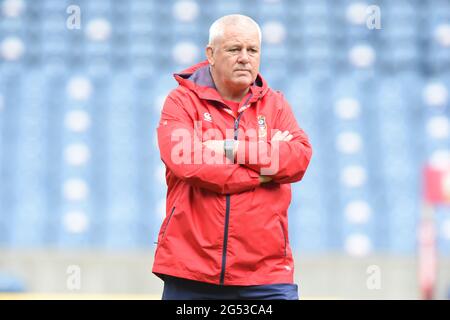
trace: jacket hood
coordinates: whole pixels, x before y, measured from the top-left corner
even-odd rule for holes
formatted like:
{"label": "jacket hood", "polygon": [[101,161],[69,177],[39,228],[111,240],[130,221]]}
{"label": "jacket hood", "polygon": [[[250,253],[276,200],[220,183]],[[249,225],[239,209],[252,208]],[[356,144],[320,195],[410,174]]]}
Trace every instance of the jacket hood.
{"label": "jacket hood", "polygon": [[[202,99],[222,101],[222,99],[216,88],[209,69],[209,62],[205,60],[182,71],[173,75],[179,84],[195,92]],[[259,73],[254,83],[251,85],[250,90],[252,94],[252,98],[250,99],[249,103],[256,101],[265,95],[269,88],[267,83]]]}

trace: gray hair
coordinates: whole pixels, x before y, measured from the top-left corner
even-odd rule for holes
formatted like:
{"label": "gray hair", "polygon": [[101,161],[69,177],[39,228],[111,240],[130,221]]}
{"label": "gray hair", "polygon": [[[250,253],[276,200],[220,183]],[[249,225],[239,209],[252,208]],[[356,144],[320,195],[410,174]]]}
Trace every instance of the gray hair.
{"label": "gray hair", "polygon": [[257,29],[259,36],[259,40],[261,44],[262,38],[262,33],[260,28],[258,24],[251,18],[247,16],[238,14],[233,14],[231,15],[227,15],[220,18],[215,21],[211,26],[209,30],[209,44],[211,45],[217,37],[219,37],[223,35],[225,27],[229,25],[244,24],[244,23],[253,25]]}

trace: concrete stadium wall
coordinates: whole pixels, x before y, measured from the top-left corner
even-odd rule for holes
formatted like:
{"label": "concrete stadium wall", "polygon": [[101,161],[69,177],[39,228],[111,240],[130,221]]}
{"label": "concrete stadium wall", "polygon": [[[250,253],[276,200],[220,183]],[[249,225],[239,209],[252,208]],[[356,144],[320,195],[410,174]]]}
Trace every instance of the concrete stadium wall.
{"label": "concrete stadium wall", "polygon": [[[162,281],[151,273],[153,251],[126,252],[108,251],[95,251],[21,250],[15,251],[0,249],[0,273],[13,275],[23,279],[28,292],[40,294],[145,294],[159,300],[162,290]],[[421,299],[417,278],[417,262],[415,257],[404,257],[383,255],[360,258],[352,258],[338,253],[319,256],[296,255],[295,281],[299,284],[300,297],[304,299]],[[450,282],[450,258],[439,262],[438,285],[435,298],[446,299]],[[72,283],[75,272],[80,271],[79,288]]]}

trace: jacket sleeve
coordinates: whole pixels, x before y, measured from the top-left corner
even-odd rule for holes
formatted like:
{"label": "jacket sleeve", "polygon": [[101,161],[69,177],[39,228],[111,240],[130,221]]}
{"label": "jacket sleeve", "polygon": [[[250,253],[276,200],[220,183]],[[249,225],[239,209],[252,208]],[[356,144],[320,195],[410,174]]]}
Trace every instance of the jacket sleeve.
{"label": "jacket sleeve", "polygon": [[288,130],[294,137],[289,141],[284,141],[272,142],[271,138],[275,132],[267,132],[267,138],[256,142],[245,137],[244,140],[240,140],[237,153],[237,160],[240,164],[257,172],[262,175],[266,175],[272,177],[273,181],[279,183],[293,183],[301,180],[305,173],[310,161],[312,154],[312,149],[308,138],[306,134],[298,125],[289,103],[283,98],[282,106],[279,111],[273,126],[276,129],[283,131]]}
{"label": "jacket sleeve", "polygon": [[259,174],[251,169],[229,162],[213,163],[206,158],[210,151],[204,152],[206,148],[194,127],[194,120],[182,106],[180,99],[172,96],[173,92],[165,101],[157,131],[159,148],[162,161],[174,175],[192,185],[207,189],[222,194],[228,194],[237,193],[250,190],[260,185]]}

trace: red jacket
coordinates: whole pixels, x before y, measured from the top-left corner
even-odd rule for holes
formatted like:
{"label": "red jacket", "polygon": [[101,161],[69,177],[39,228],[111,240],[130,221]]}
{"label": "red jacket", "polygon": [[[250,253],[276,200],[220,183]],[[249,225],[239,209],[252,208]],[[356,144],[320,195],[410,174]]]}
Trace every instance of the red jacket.
{"label": "red jacket", "polygon": [[[152,272],[158,276],[163,274],[215,284],[230,285],[255,285],[293,282],[294,265],[288,234],[288,210],[291,200],[291,183],[301,180],[308,166],[312,152],[307,136],[299,127],[288,103],[280,92],[271,90],[259,74],[248,95],[241,102],[237,118],[227,106],[215,88],[209,70],[208,62],[204,61],[174,76],[180,85],[166,98],[157,132],[161,158],[166,166],[167,195],[166,204],[166,217],[161,226]],[[229,162],[216,164],[206,161],[210,150],[198,142],[213,139],[224,140],[226,129],[231,130],[240,141],[238,154],[245,153],[240,164]],[[264,150],[270,155],[277,147],[269,139],[274,133],[270,129],[288,130],[293,136],[292,140],[278,143],[279,161],[278,170],[269,174],[273,179],[270,183],[259,184],[260,169],[270,167],[274,160],[268,162],[252,159],[249,153]],[[247,129],[254,129],[260,142],[251,144],[251,139],[246,135]],[[189,132],[188,138],[173,137],[173,132]],[[192,161],[181,161],[173,155],[183,156]],[[199,154],[204,157],[202,163],[194,161]],[[207,135],[207,130],[213,128],[218,129],[211,135]],[[189,147],[180,151],[181,140]],[[194,130],[196,120],[202,129]]]}

